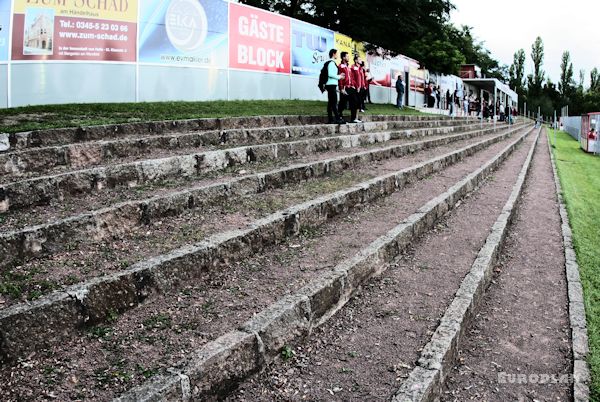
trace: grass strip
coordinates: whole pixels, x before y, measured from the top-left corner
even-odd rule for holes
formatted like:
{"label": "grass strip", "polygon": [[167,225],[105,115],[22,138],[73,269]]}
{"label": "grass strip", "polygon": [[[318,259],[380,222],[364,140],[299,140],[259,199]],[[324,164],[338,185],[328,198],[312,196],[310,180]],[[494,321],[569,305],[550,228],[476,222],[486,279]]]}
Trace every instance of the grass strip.
{"label": "grass strip", "polygon": [[[143,122],[167,120],[268,115],[326,115],[326,102],[318,101],[288,100],[268,100],[262,101],[254,100],[252,101],[218,101],[196,102],[157,102],[123,103],[70,104],[29,106],[5,109],[0,109],[0,132],[9,133],[43,129],[114,124],[132,122]],[[416,115],[421,113],[413,109],[407,108],[400,110],[390,104],[370,104],[365,114],[406,115]]]}
{"label": "grass strip", "polygon": [[584,293],[584,299],[588,329],[590,353],[588,359],[591,372],[590,400],[600,401],[600,223],[600,157],[585,153],[579,146],[578,142],[563,131],[557,132],[555,142],[554,131],[549,129],[549,140],[552,144],[558,172],[573,234],[573,243],[580,269],[581,281]]}

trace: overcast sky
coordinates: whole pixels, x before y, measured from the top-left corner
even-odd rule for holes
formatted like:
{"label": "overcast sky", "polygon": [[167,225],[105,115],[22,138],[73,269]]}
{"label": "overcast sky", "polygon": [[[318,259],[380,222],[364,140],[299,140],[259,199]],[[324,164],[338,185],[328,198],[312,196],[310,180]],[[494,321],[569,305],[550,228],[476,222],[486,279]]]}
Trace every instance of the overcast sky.
{"label": "overcast sky", "polygon": [[451,13],[451,20],[456,25],[467,25],[473,27],[473,33],[477,39],[485,42],[485,46],[491,51],[493,57],[502,64],[511,65],[514,53],[522,47],[527,55],[525,74],[531,73],[533,68],[530,55],[533,42],[538,35],[542,37],[545,52],[543,68],[554,83],[559,82],[562,51],[569,50],[574,68],[574,79],[579,82],[579,70],[584,69],[586,86],[589,82],[589,72],[594,67],[600,68],[600,0],[574,0],[559,2],[540,0],[506,0],[500,1],[470,0],[451,0],[457,9]]}

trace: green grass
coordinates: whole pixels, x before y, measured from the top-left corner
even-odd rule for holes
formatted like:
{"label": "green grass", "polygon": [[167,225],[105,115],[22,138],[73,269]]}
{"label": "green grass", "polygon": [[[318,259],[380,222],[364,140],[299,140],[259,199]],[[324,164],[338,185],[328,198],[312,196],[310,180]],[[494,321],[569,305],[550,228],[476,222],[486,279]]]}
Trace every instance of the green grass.
{"label": "green grass", "polygon": [[[199,102],[165,102],[143,103],[73,104],[32,106],[4,109],[0,110],[0,132],[17,132],[51,128],[85,126],[131,122],[136,122],[214,117],[267,115],[326,115],[326,102],[316,101],[286,100],[270,100],[268,101],[221,101]],[[390,104],[374,104],[368,106],[367,114],[422,114],[415,110],[407,108],[401,111]]]}
{"label": "green grass", "polygon": [[[556,146],[553,151],[555,156],[559,176],[573,234],[573,242],[579,266],[584,295],[588,329],[590,352],[588,359],[592,375],[591,390],[591,400],[600,401],[600,157],[587,154],[579,149],[579,144],[564,132],[558,132],[556,138]],[[549,140],[554,143],[553,131],[549,129]]]}

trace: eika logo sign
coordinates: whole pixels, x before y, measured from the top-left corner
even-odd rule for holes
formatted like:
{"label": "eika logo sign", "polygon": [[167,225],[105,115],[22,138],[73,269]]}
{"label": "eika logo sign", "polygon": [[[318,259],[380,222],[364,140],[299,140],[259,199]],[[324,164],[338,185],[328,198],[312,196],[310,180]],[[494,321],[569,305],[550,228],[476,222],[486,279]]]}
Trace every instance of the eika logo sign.
{"label": "eika logo sign", "polygon": [[204,9],[197,0],[172,0],[165,15],[165,26],[168,38],[172,45],[180,51],[184,53],[194,52],[200,49],[207,35],[207,17]]}

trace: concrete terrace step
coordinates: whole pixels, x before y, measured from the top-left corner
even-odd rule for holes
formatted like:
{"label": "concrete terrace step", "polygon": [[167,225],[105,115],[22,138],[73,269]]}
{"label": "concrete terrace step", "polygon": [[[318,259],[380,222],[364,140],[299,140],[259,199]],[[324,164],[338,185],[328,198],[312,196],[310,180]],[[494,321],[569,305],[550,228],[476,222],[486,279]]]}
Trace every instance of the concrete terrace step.
{"label": "concrete terrace step", "polygon": [[[33,205],[43,204],[67,194],[86,193],[121,186],[135,186],[143,183],[161,181],[172,177],[195,176],[237,165],[242,165],[247,163],[273,160],[335,149],[352,147],[416,135],[429,135],[463,131],[471,126],[460,126],[396,131],[371,132],[315,139],[247,146],[146,160],[109,166],[86,169],[59,174],[6,183],[0,187],[0,211],[22,208]],[[507,126],[498,126],[498,130]]]}
{"label": "concrete terrace step", "polygon": [[[523,175],[519,173],[530,158],[534,138],[525,139],[526,146],[517,150],[500,165],[496,165],[492,178],[468,185],[473,194],[468,198],[449,195],[462,186],[458,184],[446,193],[431,200],[423,210],[436,210],[438,205],[443,206],[434,219],[430,219],[427,227],[435,229],[418,240],[403,243],[409,249],[403,254],[398,251],[373,258],[371,274],[364,279],[362,290],[341,308],[319,328],[311,327],[311,331],[286,335],[283,328],[276,328],[272,320],[258,331],[244,325],[240,331],[253,335],[259,343],[269,344],[277,333],[280,349],[287,344],[289,363],[278,356],[268,357],[269,347],[259,348],[259,360],[253,368],[250,364],[238,365],[237,378],[227,372],[212,382],[212,388],[205,387],[206,377],[197,370],[207,368],[218,361],[196,358],[172,373],[188,377],[192,389],[200,388],[199,398],[216,391],[221,399],[228,394],[231,401],[274,400],[287,399],[291,394],[307,400],[391,400],[403,378],[407,376],[420,352],[455,293],[477,253],[498,213],[504,218],[508,216],[502,206],[507,198],[515,203],[516,198],[511,191],[522,183]],[[159,380],[125,394],[124,400],[133,400],[140,396],[158,395],[167,390],[175,392],[168,384],[173,377],[164,376],[159,387]],[[262,368],[265,363],[274,362],[261,374],[241,384],[240,391],[230,392],[233,387],[223,388],[224,382],[234,377],[237,381]],[[422,388],[418,384],[397,400],[408,401],[435,400],[435,393],[429,399],[421,397]],[[400,226],[393,234],[379,238],[380,244],[392,243],[404,227]],[[444,336],[458,328],[454,324],[444,327]],[[283,321],[288,325],[300,322],[296,319]],[[494,252],[487,244],[484,250]],[[498,241],[498,233],[494,232],[493,238]],[[454,314],[459,310],[449,308]]]}
{"label": "concrete terrace step", "polygon": [[530,148],[507,200],[471,267],[441,319],[429,342],[425,346],[421,352],[416,366],[399,388],[393,399],[394,402],[417,401],[423,401],[441,397],[441,389],[449,372],[456,361],[457,355],[457,346],[466,332],[466,328],[471,319],[476,315],[482,297],[492,278],[492,271],[498,260],[511,222],[516,213],[518,204],[538,141],[539,135],[539,130]]}
{"label": "concrete terrace step", "polygon": [[28,351],[45,347],[64,338],[65,334],[72,334],[82,327],[105,321],[114,312],[122,312],[137,306],[139,302],[151,300],[161,293],[180,288],[207,273],[215,272],[234,261],[239,261],[298,234],[304,228],[318,226],[336,216],[343,215],[358,205],[365,205],[400,190],[408,183],[446,168],[499,140],[499,137],[494,137],[418,164],[410,168],[400,170],[278,212],[252,223],[243,229],[217,234],[199,243],[183,247],[170,253],[146,260],[120,272],[92,279],[85,283],[72,286],[64,291],[56,292],[27,304],[17,305],[0,310],[1,352],[4,357],[13,359]]}
{"label": "concrete terrace step", "polygon": [[0,261],[1,267],[63,250],[66,245],[80,239],[92,238],[96,240],[124,233],[135,226],[146,224],[154,220],[176,215],[192,209],[202,209],[214,202],[222,202],[232,197],[262,192],[311,178],[321,177],[386,159],[401,157],[408,154],[457,141],[474,138],[482,134],[477,131],[456,134],[439,138],[373,149],[320,161],[295,165],[275,170],[172,192],[144,199],[119,203],[97,210],[61,219],[45,224],[22,228],[15,231],[0,233],[0,247],[3,257]]}
{"label": "concrete terrace step", "polygon": [[156,134],[152,136],[127,136],[126,138],[110,139],[33,148],[4,153],[0,153],[0,171],[6,175],[20,176],[30,172],[46,172],[53,168],[82,168],[100,164],[122,158],[140,157],[161,150],[166,153],[172,153],[189,148],[212,147],[223,145],[231,145],[254,144],[273,141],[340,134],[345,134],[377,130],[387,130],[405,128],[417,128],[466,125],[465,120],[430,120],[428,121],[393,121],[367,122],[358,124],[336,125],[325,124],[315,125],[292,125],[262,128],[249,128],[200,131],[181,133]]}
{"label": "concrete terrace step", "polygon": [[[9,134],[10,151],[33,147],[42,147],[89,141],[105,140],[109,138],[117,138],[125,136],[156,135],[168,133],[210,130],[226,130],[242,128],[261,128],[291,125],[301,125],[322,124],[326,123],[326,117],[319,116],[280,115],[282,116],[255,116],[194,119],[128,123],[94,126],[39,130]],[[446,119],[442,116],[421,115],[417,116],[406,116],[366,115],[362,120],[371,122],[378,121],[424,121]]]}
{"label": "concrete terrace step", "polygon": [[[475,395],[483,399],[519,399],[588,401],[589,395],[579,394],[582,378],[577,364],[585,360],[587,338],[582,339],[578,330],[585,327],[581,290],[575,297],[567,257],[569,246],[565,242],[560,210],[550,154],[550,142],[543,128],[519,202],[518,213],[514,214],[502,238],[506,238],[497,261],[490,261],[480,286],[486,291],[477,293],[475,315],[471,314],[446,364],[441,365],[440,372],[444,380],[440,399],[448,401],[473,399]],[[575,321],[570,316],[575,305],[580,315]],[[541,243],[545,252],[539,252]],[[468,381],[471,387],[464,385]]]}
{"label": "concrete terrace step", "polygon": [[[240,382],[272,363],[279,365],[282,349],[286,346],[310,336],[334,314],[372,277],[377,276],[405,250],[416,238],[429,230],[501,165],[525,138],[526,133],[441,194],[436,196],[399,224],[361,250],[351,258],[344,259],[331,269],[324,272],[297,291],[279,300],[236,328],[196,349],[166,372],[123,394],[115,400],[122,401],[172,399],[185,400],[222,399]],[[322,394],[304,394],[305,388],[300,386],[297,393],[283,394],[254,393],[251,385],[238,394],[241,400],[286,399],[293,395],[302,398],[325,400],[334,399],[348,400],[348,395],[334,397],[343,389],[321,389]],[[286,387],[295,386],[289,365],[280,371],[291,378],[285,380]],[[382,394],[372,395],[358,395],[355,399],[362,400],[382,399]],[[325,349],[343,345],[330,339],[324,345]],[[363,374],[377,382],[380,378],[377,373],[367,372]],[[337,370],[331,361],[325,361],[320,367]],[[344,327],[337,326],[328,328],[326,334],[332,334]],[[376,325],[360,326],[362,331],[376,330]],[[382,336],[391,341],[396,337],[387,331]],[[268,386],[274,382],[258,380],[258,386]],[[305,386],[317,386],[317,379],[311,379]],[[368,348],[378,346],[367,339]],[[318,379],[329,384],[330,377]],[[293,368],[303,367],[301,362]],[[307,371],[317,370],[312,366]],[[388,367],[379,367],[386,372]]]}

